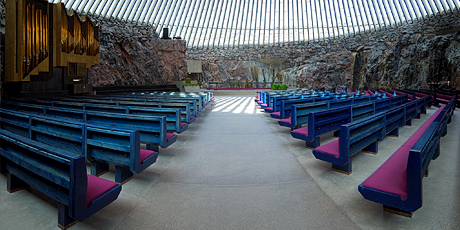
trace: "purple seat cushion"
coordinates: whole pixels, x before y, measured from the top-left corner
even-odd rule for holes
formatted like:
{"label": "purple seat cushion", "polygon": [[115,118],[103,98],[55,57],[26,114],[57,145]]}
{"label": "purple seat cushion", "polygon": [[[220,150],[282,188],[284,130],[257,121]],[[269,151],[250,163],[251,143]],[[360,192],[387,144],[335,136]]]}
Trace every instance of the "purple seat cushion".
{"label": "purple seat cushion", "polygon": [[91,201],[117,186],[116,182],[111,181],[101,178],[88,174],[87,175],[87,183],[86,202],[86,206],[88,206],[89,205]]}
{"label": "purple seat cushion", "polygon": [[175,136],[177,136],[175,134],[171,133],[167,133],[167,140],[168,140],[174,137]]}
{"label": "purple seat cushion", "polygon": [[183,126],[187,125],[187,123],[181,122],[181,127],[185,127]]}
{"label": "purple seat cushion", "polygon": [[407,174],[405,173],[408,159],[409,152],[412,147],[406,146],[402,146],[376,171],[365,181],[363,182],[363,186],[390,193],[398,195],[403,199],[407,199],[407,187],[406,178]]}
{"label": "purple seat cushion", "polygon": [[281,113],[279,112],[275,112],[271,113],[271,114],[275,115],[280,116]]}
{"label": "purple seat cushion", "polygon": [[449,102],[451,100],[441,98],[437,98],[437,100],[444,101],[445,102]]}
{"label": "purple seat cushion", "polygon": [[155,154],[155,151],[151,150],[140,149],[140,161],[142,165],[142,162],[150,156]]}
{"label": "purple seat cushion", "polygon": [[191,115],[190,117],[191,119],[195,118],[195,116]]}
{"label": "purple seat cushion", "polygon": [[284,118],[286,119],[282,119],[279,121],[284,122],[291,124],[291,118]]}
{"label": "purple seat cushion", "polygon": [[390,193],[398,195],[403,199],[407,199],[407,163],[410,149],[411,149],[442,110],[446,106],[443,105],[413,134],[409,140],[404,143],[386,162],[365,181],[363,182],[363,186]]}
{"label": "purple seat cushion", "polygon": [[307,135],[308,137],[308,126],[303,127],[298,129],[296,129],[291,132],[294,132]]}
{"label": "purple seat cushion", "polygon": [[260,105],[266,107],[268,105],[266,104],[262,104]]}
{"label": "purple seat cushion", "polygon": [[333,141],[315,148],[316,151],[318,151],[333,155],[337,157],[341,156],[340,155],[339,146],[339,139],[337,139]]}
{"label": "purple seat cushion", "polygon": [[264,109],[269,110],[273,110],[273,107],[267,107]]}

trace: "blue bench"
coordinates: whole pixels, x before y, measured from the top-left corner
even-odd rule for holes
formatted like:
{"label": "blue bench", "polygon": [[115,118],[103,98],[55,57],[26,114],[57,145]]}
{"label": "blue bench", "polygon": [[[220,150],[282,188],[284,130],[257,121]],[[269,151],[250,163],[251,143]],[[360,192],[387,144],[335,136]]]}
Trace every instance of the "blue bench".
{"label": "blue bench", "polygon": [[399,149],[378,169],[357,188],[364,198],[384,205],[384,210],[405,216],[411,217],[413,212],[419,209],[422,205],[422,178],[427,175],[430,161],[438,156],[440,152],[439,144],[441,136],[446,135],[446,126],[450,116],[451,107],[455,105],[453,100],[452,102],[439,108]]}
{"label": "blue bench", "polygon": [[340,107],[349,105],[362,103],[371,101],[369,96],[365,96],[363,97],[359,97],[349,98],[337,100],[329,100],[324,102],[312,103],[300,104],[296,104],[291,106],[291,117],[289,118],[280,120],[279,123],[281,126],[285,126],[291,128],[291,130],[299,128],[304,124],[308,122],[308,116],[310,112],[327,109]]}
{"label": "blue bench", "polygon": [[352,169],[351,156],[360,151],[377,154],[378,150],[378,142],[384,139],[387,135],[398,136],[398,128],[404,126],[405,122],[405,107],[403,105],[396,108],[385,111],[369,117],[345,124],[340,127],[340,134],[339,139],[333,141],[315,148],[313,151],[314,156],[318,159],[332,163],[332,170],[343,173],[348,175],[352,173]]}
{"label": "blue bench", "polygon": [[271,113],[280,111],[281,101],[287,100],[300,99],[303,97],[299,95],[300,96],[278,96],[272,97],[273,99],[273,101],[271,105],[270,106],[272,107],[267,107],[265,108],[265,112]]}
{"label": "blue bench", "polygon": [[287,117],[290,117],[290,113],[291,107],[292,105],[297,104],[307,103],[314,102],[314,99],[312,98],[306,98],[304,99],[298,99],[282,101],[280,103],[280,111],[278,112],[274,112],[270,114],[271,117],[279,119],[283,119]]}
{"label": "blue bench", "polygon": [[[131,100],[129,98],[123,99],[119,99],[114,97],[110,100],[91,100],[91,103],[96,104],[107,104],[119,106],[141,107],[156,108],[173,108],[180,109],[181,113],[181,121],[185,122],[189,124],[194,122],[197,116],[196,101],[188,102],[177,102],[173,101],[167,102],[146,102],[138,101],[137,99]],[[54,99],[44,100],[33,99],[27,98],[28,99],[15,98],[14,101],[40,105],[53,106],[63,102],[52,100]],[[75,99],[71,101],[76,102]]]}
{"label": "blue bench", "polygon": [[80,222],[85,220],[116,200],[121,190],[121,185],[107,180],[86,174],[86,163],[83,155],[77,155],[71,152],[31,140],[4,130],[0,130],[0,140],[1,172],[7,174],[7,190],[10,192],[18,191],[28,186],[32,186],[58,202],[58,227],[65,229],[80,221]]}
{"label": "blue bench", "polygon": [[322,110],[329,109],[329,105],[328,101],[322,101],[324,102],[320,102],[292,105],[291,108],[291,116],[290,118],[282,119],[278,121],[279,125],[291,128],[291,130],[298,128],[300,128],[302,124],[307,123],[309,113],[316,111]]}
{"label": "blue bench", "polygon": [[[178,136],[172,133],[167,133],[166,124],[166,119],[165,117],[124,114],[89,111],[77,110],[64,108],[48,107],[44,107],[40,114],[37,110],[36,114],[76,120],[82,122],[96,124],[100,124],[111,127],[115,127],[139,130],[140,134],[141,142],[146,143],[149,150],[159,151],[159,146],[166,148],[175,142]],[[27,110],[19,110],[25,112]],[[20,102],[19,105],[23,105]]]}
{"label": "blue bench", "polygon": [[[330,109],[312,112],[308,115],[308,125],[305,127],[297,129],[291,131],[291,136],[298,139],[306,141],[306,146],[309,148],[317,148],[320,144],[320,139],[319,135],[340,129],[340,126],[355,120],[368,116],[373,115],[375,112],[374,102],[368,102],[349,106],[346,106]],[[335,134],[336,136],[339,134]]]}
{"label": "blue bench", "polygon": [[94,111],[116,113],[135,114],[139,115],[152,116],[162,116],[166,117],[168,131],[174,131],[180,133],[184,131],[188,128],[188,124],[184,122],[181,122],[181,116],[180,109],[174,108],[150,108],[131,106],[119,106],[113,105],[95,104],[89,103],[67,102],[63,102],[54,102],[53,105],[55,107],[61,107],[82,110]]}
{"label": "blue bench", "polygon": [[118,183],[124,183],[133,177],[133,172],[140,173],[155,162],[158,156],[158,151],[140,149],[140,140],[139,131],[130,129],[122,129],[81,123],[76,121],[63,120],[54,118],[32,115],[24,113],[0,109],[1,121],[1,129],[26,137],[30,139],[73,152],[80,155],[84,155],[91,164],[91,174],[98,176],[108,171],[108,163],[115,163],[115,181]]}

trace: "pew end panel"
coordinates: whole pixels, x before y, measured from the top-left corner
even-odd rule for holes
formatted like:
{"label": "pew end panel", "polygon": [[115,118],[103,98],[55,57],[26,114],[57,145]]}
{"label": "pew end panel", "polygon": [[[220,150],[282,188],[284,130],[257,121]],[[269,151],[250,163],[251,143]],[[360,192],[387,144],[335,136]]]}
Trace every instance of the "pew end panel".
{"label": "pew end panel", "polygon": [[27,184],[35,188],[58,202],[58,226],[63,229],[70,227],[77,221],[83,221],[114,201],[118,196],[121,190],[121,186],[101,178],[92,178],[92,176],[86,174],[86,165],[84,156],[75,154],[67,151],[40,143],[0,129],[0,139],[1,143],[0,152],[5,170],[9,176],[8,187],[14,188],[14,186],[22,184]]}

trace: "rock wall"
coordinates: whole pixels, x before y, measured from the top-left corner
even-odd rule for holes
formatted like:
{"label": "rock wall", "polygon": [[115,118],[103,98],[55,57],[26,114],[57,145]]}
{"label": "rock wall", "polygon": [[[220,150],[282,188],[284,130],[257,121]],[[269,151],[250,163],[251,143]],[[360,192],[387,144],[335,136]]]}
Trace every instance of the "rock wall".
{"label": "rock wall", "polygon": [[92,66],[88,71],[88,82],[94,86],[127,85],[152,85],[173,84],[173,81],[185,78],[187,73],[187,69],[185,57],[186,43],[184,40],[166,40],[160,39],[151,26],[141,26],[134,24],[117,21],[102,19],[97,19],[94,21],[100,25],[100,64]]}
{"label": "rock wall", "polygon": [[[266,60],[285,60],[282,64],[268,66],[269,70],[274,70],[281,75],[281,81],[288,84],[292,87],[307,88],[349,88],[353,89],[362,88],[393,88],[432,89],[436,88],[455,89],[460,89],[459,68],[459,51],[458,33],[460,26],[460,13],[456,12],[451,14],[434,17],[395,28],[391,27],[384,28],[350,37],[344,37],[323,41],[312,41],[307,43],[270,46],[247,46],[243,48],[229,49],[209,49],[187,50],[187,59],[202,59],[204,80],[216,82],[225,82],[234,77],[234,72],[228,72],[222,63],[233,63],[256,62]],[[241,79],[255,80],[250,67],[246,68],[240,63],[239,75]],[[450,83],[442,85],[427,84],[441,81]],[[259,75],[258,82],[262,79],[263,75]]]}

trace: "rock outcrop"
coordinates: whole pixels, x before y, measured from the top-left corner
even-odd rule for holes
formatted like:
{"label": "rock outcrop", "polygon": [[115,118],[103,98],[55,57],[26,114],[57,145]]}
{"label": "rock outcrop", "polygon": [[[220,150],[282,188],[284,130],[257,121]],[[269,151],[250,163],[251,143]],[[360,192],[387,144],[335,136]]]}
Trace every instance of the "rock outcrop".
{"label": "rock outcrop", "polygon": [[[257,83],[264,80],[268,83],[280,81],[292,87],[305,88],[346,88],[350,89],[367,88],[373,89],[386,88],[434,89],[441,88],[450,90],[455,89],[460,90],[459,67],[459,38],[460,24],[460,12],[428,18],[398,27],[388,27],[350,37],[344,37],[321,41],[313,41],[300,44],[290,44],[245,46],[244,48],[187,50],[188,59],[202,59],[205,80],[217,82],[228,82],[230,78],[236,81],[242,79]],[[254,65],[249,64],[263,59],[268,60],[285,60],[281,65],[268,65],[260,69],[270,74],[255,74],[260,77],[254,77]],[[228,68],[225,63],[237,63],[238,68]],[[282,77],[270,77],[278,74]]]}
{"label": "rock outcrop", "polygon": [[141,26],[134,24],[116,21],[110,21],[104,19],[96,21],[100,26],[100,64],[91,67],[88,71],[88,82],[94,86],[125,85],[152,85],[173,84],[173,80],[179,80],[186,77],[187,71],[185,56],[186,42],[182,40],[167,40],[159,39],[152,26]]}

